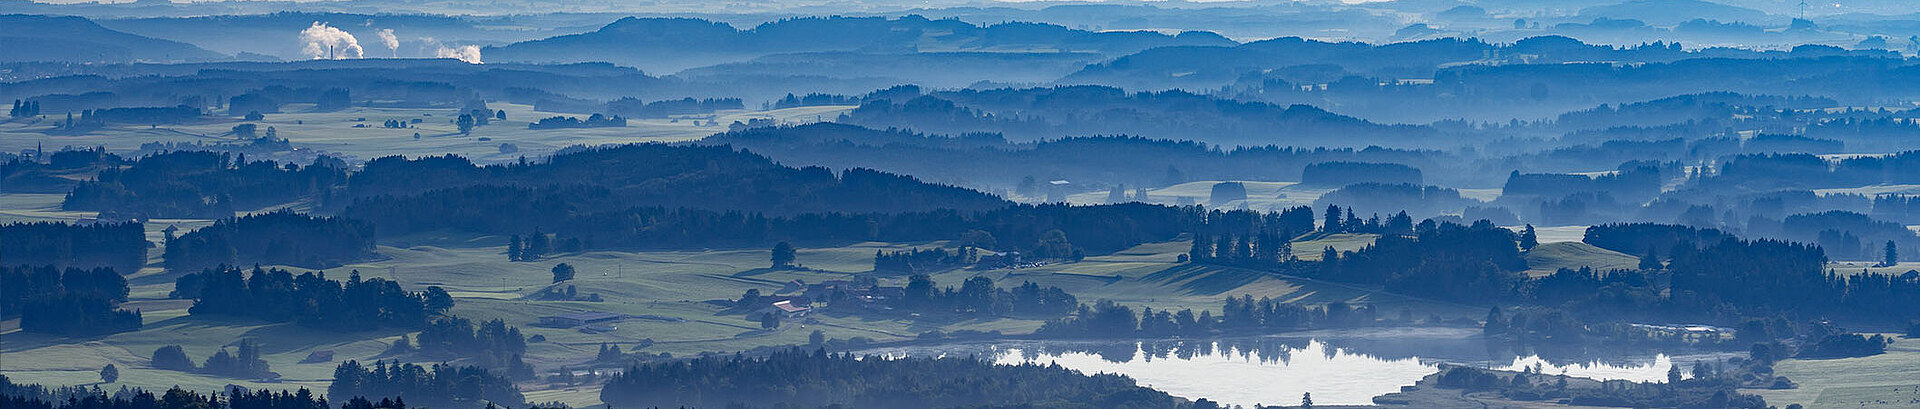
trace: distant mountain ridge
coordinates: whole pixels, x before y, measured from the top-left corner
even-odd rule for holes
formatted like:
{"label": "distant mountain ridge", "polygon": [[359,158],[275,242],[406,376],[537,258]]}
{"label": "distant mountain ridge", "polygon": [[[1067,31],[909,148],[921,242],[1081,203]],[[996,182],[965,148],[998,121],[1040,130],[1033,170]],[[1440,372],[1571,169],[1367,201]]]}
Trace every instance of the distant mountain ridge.
{"label": "distant mountain ridge", "polygon": [[1336,79],[1345,75],[1390,79],[1405,78],[1433,78],[1442,71],[1477,66],[1500,67],[1522,65],[1546,65],[1589,62],[1629,64],[1664,63],[1694,59],[1746,59],[1807,58],[1829,56],[1877,56],[1894,57],[1898,54],[1882,50],[1847,50],[1829,46],[1803,45],[1788,51],[1767,51],[1720,47],[1690,50],[1676,43],[1653,43],[1627,47],[1590,43],[1562,35],[1542,35],[1505,43],[1488,42],[1475,38],[1448,38],[1392,43],[1336,42],[1290,37],[1251,42],[1234,46],[1176,46],[1155,48],[1093,64],[1060,80],[1064,84],[1094,84],[1118,86],[1130,89],[1162,89],[1166,88],[1211,89],[1243,80],[1282,75],[1294,68],[1319,66],[1338,67],[1339,72],[1322,76]]}
{"label": "distant mountain ridge", "polygon": [[1358,148],[1370,145],[1397,146],[1421,146],[1432,142],[1439,132],[1429,126],[1380,124],[1306,105],[1282,105],[1226,99],[1178,90],[1155,92],[1129,92],[1121,88],[1083,85],[1042,88],[941,91],[905,100],[869,100],[837,121],[874,128],[900,128],[940,134],[997,133],[1020,142],[1073,136],[1134,135],[1153,138],[1193,140],[1218,145],[1260,146],[1267,145],[1317,145]]}
{"label": "distant mountain ridge", "polygon": [[811,17],[784,19],[741,31],[728,24],[693,18],[622,18],[595,31],[482,49],[489,60],[531,62],[571,62],[604,61],[660,72],[749,59],[763,55],[808,52],[850,51],[879,54],[895,54],[942,51],[998,52],[1083,52],[1107,55],[1122,55],[1156,47],[1180,45],[1230,46],[1238,43],[1209,32],[1185,32],[1173,35],[1151,32],[1096,32],[1049,24],[1016,22],[982,26],[957,20],[934,20],[912,15],[896,18],[870,17]]}
{"label": "distant mountain ridge", "polygon": [[181,42],[151,38],[109,29],[83,17],[6,14],[0,16],[0,62],[192,62],[228,59],[228,56]]}

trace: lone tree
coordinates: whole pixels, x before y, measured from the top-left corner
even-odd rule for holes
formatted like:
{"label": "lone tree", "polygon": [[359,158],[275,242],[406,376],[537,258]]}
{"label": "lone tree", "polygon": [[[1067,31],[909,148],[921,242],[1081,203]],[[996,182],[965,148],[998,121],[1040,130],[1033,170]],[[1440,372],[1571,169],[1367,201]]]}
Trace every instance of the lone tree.
{"label": "lone tree", "polygon": [[108,364],[100,370],[99,376],[101,380],[106,383],[111,383],[116,382],[119,377],[119,372],[116,366],[112,364]]}
{"label": "lone tree", "polygon": [[1890,240],[1886,242],[1884,249],[1884,258],[1882,264],[1889,267],[1897,265],[1899,261],[1897,246],[1894,241]]}
{"label": "lone tree", "polygon": [[552,276],[552,283],[558,283],[573,279],[575,276],[576,271],[574,267],[566,263],[560,263],[551,268]]}
{"label": "lone tree", "polygon": [[769,312],[762,315],[760,320],[762,328],[768,330],[777,329],[780,325],[781,321],[779,315],[773,312]]}
{"label": "lone tree", "polygon": [[510,261],[521,261],[522,245],[522,238],[518,235],[512,235],[510,239],[509,245],[507,250],[507,254]]}
{"label": "lone tree", "polygon": [[258,125],[250,123],[246,123],[233,126],[230,132],[232,134],[238,139],[254,139],[257,135],[257,131]]}
{"label": "lone tree", "polygon": [[460,133],[464,135],[470,135],[476,123],[475,117],[470,114],[461,114],[456,120],[455,124],[458,128]]}
{"label": "lone tree", "polygon": [[796,257],[796,251],[789,243],[783,241],[773,247],[771,255],[771,264],[773,268],[784,268],[791,267],[795,261]]}
{"label": "lone tree", "polygon": [[1520,246],[1526,250],[1530,250],[1538,246],[1539,242],[1535,227],[1528,223],[1525,227],[1523,232],[1520,237]]}
{"label": "lone tree", "polygon": [[153,354],[151,360],[151,366],[157,369],[175,370],[182,371],[192,371],[197,368],[196,364],[187,356],[179,345],[168,345],[157,348]]}
{"label": "lone tree", "polygon": [[1314,406],[1310,391],[1303,393],[1302,402],[1300,407],[1304,409],[1309,409]]}
{"label": "lone tree", "polygon": [[1336,205],[1329,204],[1325,211],[1324,220],[1321,228],[1324,233],[1337,233],[1341,232],[1342,212],[1340,208]]}

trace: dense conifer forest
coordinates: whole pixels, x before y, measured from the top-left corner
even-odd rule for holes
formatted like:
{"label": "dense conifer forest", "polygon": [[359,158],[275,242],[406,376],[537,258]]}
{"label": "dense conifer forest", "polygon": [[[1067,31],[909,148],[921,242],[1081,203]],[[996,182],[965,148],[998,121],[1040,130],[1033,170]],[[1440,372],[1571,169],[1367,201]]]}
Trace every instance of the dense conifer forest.
{"label": "dense conifer forest", "polygon": [[852,406],[993,407],[1076,408],[1174,408],[1190,406],[1187,400],[1139,386],[1128,377],[1104,374],[1087,376],[1055,365],[1030,364],[1002,366],[962,357],[935,358],[867,359],[849,355],[795,349],[758,357],[719,357],[633,366],[610,379],[601,399],[617,405],[652,406],[727,406],[772,407],[782,405],[813,407],[837,404]]}

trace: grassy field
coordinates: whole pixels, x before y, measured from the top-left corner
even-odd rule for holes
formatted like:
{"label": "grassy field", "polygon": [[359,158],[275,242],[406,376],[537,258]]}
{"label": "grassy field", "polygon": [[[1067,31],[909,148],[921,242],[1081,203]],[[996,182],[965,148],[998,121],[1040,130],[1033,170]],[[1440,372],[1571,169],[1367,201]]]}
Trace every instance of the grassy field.
{"label": "grassy field", "polygon": [[1527,274],[1535,276],[1549,275],[1562,268],[1573,269],[1588,267],[1601,272],[1616,269],[1635,269],[1639,266],[1637,257],[1597,247],[1579,242],[1546,242],[1523,254],[1529,268]]}
{"label": "grassy field", "polygon": [[1854,274],[1864,272],[1895,275],[1900,275],[1910,271],[1920,270],[1920,262],[1903,262],[1890,266],[1879,266],[1877,261],[1833,261],[1826,264],[1828,268],[1839,274]]}
{"label": "grassy field", "polygon": [[[456,109],[354,107],[337,111],[313,112],[310,105],[290,104],[283,108],[284,113],[270,114],[257,123],[262,134],[268,126],[301,150],[296,157],[327,153],[350,158],[350,162],[397,154],[410,156],[456,154],[484,163],[514,161],[520,156],[535,157],[575,144],[595,145],[614,143],[688,141],[725,131],[728,123],[756,118],[769,118],[784,122],[812,122],[832,119],[852,106],[801,107],[768,111],[742,110],[718,112],[716,126],[689,120],[655,119],[629,119],[628,127],[528,130],[527,123],[556,115],[584,117],[592,113],[559,113],[534,111],[532,106],[495,102],[488,107],[506,112],[508,120],[494,120],[490,125],[475,128],[470,136],[460,135],[452,122],[459,114]],[[229,130],[242,121],[222,115],[209,115],[194,123],[154,127],[143,125],[112,125],[85,135],[49,135],[53,118],[37,122],[18,120],[0,122],[0,151],[17,152],[43,145],[50,150],[65,146],[87,147],[102,146],[116,153],[130,152],[147,142],[209,143],[234,141]],[[380,127],[384,120],[422,120],[412,128],[392,129]],[[502,153],[500,147],[505,142],[519,147],[518,152]]]}
{"label": "grassy field", "polygon": [[[799,249],[798,261],[808,269],[768,270],[768,249],[627,252],[592,251],[529,262],[511,262],[504,259],[504,238],[492,236],[424,234],[385,239],[376,260],[329,270],[336,277],[355,270],[364,276],[395,279],[410,288],[442,285],[458,298],[453,314],[478,320],[501,319],[547,341],[530,344],[527,360],[543,372],[590,361],[602,343],[620,345],[627,350],[683,356],[705,352],[737,351],[765,345],[805,344],[814,329],[832,338],[867,337],[881,342],[910,339],[925,331],[996,330],[1012,334],[1032,332],[1042,322],[1029,319],[984,319],[914,318],[901,313],[821,314],[804,323],[791,323],[776,331],[764,331],[744,314],[703,301],[735,298],[750,287],[768,294],[796,292],[784,284],[795,279],[813,282],[870,273],[873,251],[936,246],[944,243],[856,243],[838,247]],[[134,276],[132,308],[141,308],[148,325],[139,331],[78,340],[8,331],[0,347],[7,374],[19,381],[52,384],[96,383],[98,367],[111,363],[123,369],[121,384],[152,388],[179,386],[210,389],[228,384],[280,388],[299,386],[322,388],[337,361],[376,359],[402,331],[387,329],[344,334],[312,331],[291,324],[187,316],[188,302],[164,299],[176,274],[149,268]],[[1103,299],[1161,309],[1217,309],[1222,298],[1242,294],[1308,303],[1374,303],[1387,311],[1410,310],[1471,317],[1477,309],[1400,296],[1369,288],[1274,275],[1260,271],[1174,263],[1189,243],[1165,241],[1071,263],[1015,270],[951,270],[932,275],[942,285],[953,285],[980,274],[1007,286],[1026,281],[1063,287],[1086,302]],[[184,345],[190,357],[199,360],[240,339],[253,339],[262,344],[272,368],[284,377],[276,384],[151,369],[146,361],[156,347],[171,344]],[[604,311],[666,318],[623,320],[614,331],[599,333],[532,326],[539,316],[583,311]],[[550,286],[550,267],[565,262],[579,269],[576,279],[563,284],[604,297],[606,302],[541,301],[531,297]],[[596,403],[597,390],[535,383],[522,385],[537,402],[557,400],[577,405]],[[1358,247],[1372,238],[1348,234],[1301,245]],[[335,362],[300,363],[310,352],[335,350]],[[904,285],[903,275],[880,275],[883,284]]]}
{"label": "grassy field", "polygon": [[95,212],[66,211],[60,208],[66,194],[20,193],[0,193],[0,224],[28,222],[70,221],[97,216]]}
{"label": "grassy field", "polygon": [[[681,355],[742,350],[765,345],[805,344],[816,329],[833,338],[866,337],[881,342],[911,339],[926,331],[971,330],[1023,334],[1039,328],[1039,319],[916,317],[901,313],[823,314],[767,332],[745,314],[706,301],[736,298],[750,287],[767,294],[791,294],[790,280],[817,282],[870,273],[874,251],[938,246],[946,243],[859,243],[799,250],[800,269],[768,269],[768,249],[720,249],[677,251],[590,251],[529,262],[506,261],[506,237],[446,233],[382,237],[376,259],[327,270],[337,279],[351,272],[396,280],[411,289],[442,285],[458,299],[451,313],[476,320],[500,319],[546,341],[530,344],[526,360],[542,372],[582,367],[605,342],[632,351]],[[187,315],[188,301],[165,299],[179,273],[161,270],[161,250],[149,250],[149,266],[128,275],[133,297],[126,307],[140,309],[147,325],[139,331],[97,337],[65,338],[19,332],[16,322],[0,322],[0,368],[17,382],[70,385],[97,383],[99,367],[114,363],[124,374],[116,384],[156,389],[176,386],[209,391],[230,384],[278,389],[306,386],[323,391],[338,361],[398,358],[380,355],[404,330],[384,329],[350,333],[317,332],[290,324]],[[460,137],[449,122],[455,110],[356,108],[333,112],[307,112],[299,105],[261,121],[308,154],[329,153],[362,160],[379,156],[458,154],[483,162],[509,161],[577,144],[692,140],[723,130],[726,123],[764,117],[795,123],[830,118],[851,107],[817,107],[721,113],[718,126],[695,125],[692,121],[632,120],[627,128],[527,130],[526,121],[548,116],[523,105],[492,104],[510,117]],[[1152,243],[1076,262],[1013,270],[951,270],[932,274],[943,285],[954,285],[979,274],[1009,287],[1027,281],[1064,288],[1086,302],[1104,299],[1157,309],[1218,309],[1223,297],[1247,295],[1307,303],[1373,303],[1389,312],[1404,309],[1460,316],[1476,316],[1478,309],[1400,296],[1375,289],[1233,268],[1175,263],[1189,242]],[[17,151],[38,146],[101,146],[124,154],[147,142],[218,142],[237,121],[214,117],[203,122],[169,127],[115,126],[84,136],[47,136],[48,123],[0,122],[0,150]],[[155,348],[178,343],[196,362],[244,338],[259,341],[273,370],[283,375],[279,381],[246,380],[154,369],[147,362]],[[0,223],[83,220],[95,214],[60,210],[61,194],[0,193]],[[1326,191],[1286,183],[1248,182],[1249,198],[1220,207],[1271,210],[1310,203]],[[540,316],[585,311],[602,311],[656,317],[619,322],[615,330],[597,333],[533,326]],[[559,401],[579,407],[598,403],[596,389],[533,382],[521,385],[533,402]],[[543,301],[534,296],[552,287],[550,269],[563,261],[579,269],[575,279],[566,283],[582,294],[599,294],[605,302]],[[1193,182],[1151,191],[1156,203],[1207,203],[1213,182]],[[1304,258],[1316,258],[1325,246],[1351,251],[1372,243],[1374,236],[1341,234],[1296,243]],[[167,226],[190,230],[211,224],[210,220],[153,220],[146,224],[148,239],[158,245]],[[422,118],[416,129],[380,129],[382,120]],[[313,351],[335,351],[333,362],[300,363]],[[1073,195],[1075,204],[1104,201],[1105,192]],[[905,285],[905,275],[878,274],[884,285]],[[500,153],[500,143],[515,143],[520,152]]]}
{"label": "grassy field", "polygon": [[1765,397],[1770,405],[1781,407],[1797,403],[1809,408],[1909,408],[1920,407],[1920,339],[1896,338],[1886,354],[1859,358],[1815,360],[1787,359],[1776,364],[1776,375],[1787,377],[1800,385],[1798,389],[1782,390],[1754,390],[1744,391]]}
{"label": "grassy field", "polygon": [[[1536,226],[1536,234],[1537,238],[1540,243],[1575,242],[1581,242],[1588,227],[1589,226]],[[1510,226],[1518,231],[1522,226]]]}
{"label": "grassy field", "polygon": [[1339,233],[1302,241],[1293,242],[1294,255],[1302,260],[1315,261],[1320,261],[1325,248],[1331,247],[1340,252],[1356,251],[1373,244],[1379,235],[1365,234]]}
{"label": "grassy field", "polygon": [[[1205,205],[1209,208],[1232,209],[1246,208],[1263,211],[1277,211],[1296,206],[1310,206],[1322,195],[1333,189],[1327,188],[1313,188],[1301,186],[1293,182],[1266,182],[1240,181],[1247,188],[1247,199],[1230,201],[1219,205],[1210,203],[1212,186],[1227,181],[1196,181],[1154,189],[1147,189],[1151,203],[1173,205],[1184,203]],[[1068,195],[1067,202],[1074,204],[1105,204],[1108,194],[1106,190]],[[1037,202],[1045,198],[1029,198]],[[1127,194],[1132,195],[1133,191],[1129,189]]]}

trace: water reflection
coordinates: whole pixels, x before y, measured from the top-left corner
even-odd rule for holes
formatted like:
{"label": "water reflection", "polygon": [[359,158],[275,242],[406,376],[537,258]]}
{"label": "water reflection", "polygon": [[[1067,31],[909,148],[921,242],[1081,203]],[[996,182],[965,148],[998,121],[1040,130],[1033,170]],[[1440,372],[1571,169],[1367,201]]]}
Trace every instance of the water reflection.
{"label": "water reflection", "polygon": [[[1607,380],[1628,380],[1638,382],[1666,381],[1668,371],[1676,365],[1673,358],[1665,354],[1657,354],[1650,360],[1637,363],[1624,363],[1596,360],[1584,362],[1556,364],[1536,355],[1513,358],[1512,362],[1501,365],[1494,365],[1494,369],[1518,371],[1532,368],[1540,373],[1554,375],[1562,374],[1577,377]],[[1683,374],[1690,372],[1683,367]]]}
{"label": "water reflection", "polygon": [[[1254,405],[1298,404],[1303,393],[1312,391],[1317,404],[1369,404],[1373,396],[1396,391],[1437,370],[1435,366],[1414,358],[1386,359],[1350,352],[1316,340],[1308,340],[1302,346],[1274,349],[1239,349],[1208,342],[1188,342],[1173,350],[1151,351],[1146,346],[1165,344],[1141,342],[1136,348],[1104,348],[1098,352],[1063,351],[1032,354],[1023,349],[1012,348],[995,362],[1009,364],[1025,362],[1052,363],[1090,373],[1117,373],[1132,377],[1140,383],[1178,396],[1203,397],[1226,403],[1248,406]],[[1109,359],[1120,353],[1141,355],[1142,359]]]}
{"label": "water reflection", "polygon": [[1342,331],[1318,331],[1280,336],[1227,338],[1206,340],[1076,341],[1014,341],[887,348],[862,352],[890,356],[975,356],[1005,364],[1052,363],[1089,373],[1112,373],[1130,376],[1142,384],[1182,397],[1204,398],[1236,405],[1297,405],[1303,392],[1311,392],[1317,404],[1368,405],[1374,396],[1395,392],[1438,370],[1441,362],[1514,370],[1539,367],[1541,373],[1594,378],[1645,381],[1664,380],[1668,369],[1678,365],[1684,370],[1695,361],[1727,358],[1728,354],[1694,354],[1672,357],[1664,354],[1612,352],[1582,356],[1566,352],[1526,351],[1519,353],[1500,345],[1490,345],[1467,330],[1385,328]]}

